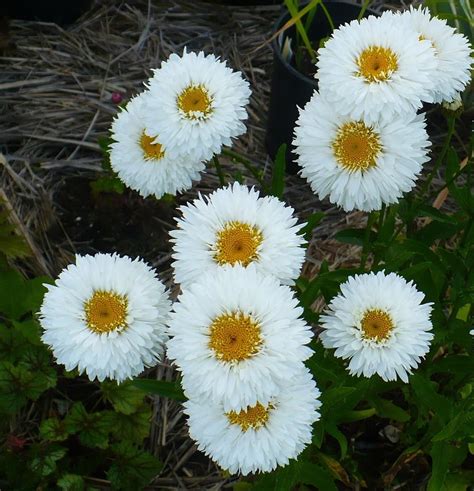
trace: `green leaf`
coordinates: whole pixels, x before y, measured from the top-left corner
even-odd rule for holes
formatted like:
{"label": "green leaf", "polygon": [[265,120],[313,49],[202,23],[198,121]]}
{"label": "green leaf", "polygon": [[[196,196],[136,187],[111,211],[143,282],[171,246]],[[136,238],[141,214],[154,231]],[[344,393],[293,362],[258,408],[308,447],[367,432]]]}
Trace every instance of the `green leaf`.
{"label": "green leaf", "polygon": [[348,448],[348,444],[347,440],[345,436],[337,427],[335,423],[330,423],[325,425],[326,432],[331,436],[336,439],[339,445],[341,454],[341,461],[346,457]]}
{"label": "green leaf", "polygon": [[144,404],[140,407],[132,414],[127,415],[122,413],[110,411],[106,412],[108,420],[109,427],[113,436],[120,440],[124,440],[136,443],[141,443],[150,433],[150,428],[152,415],[152,411],[149,405]]}
{"label": "green leaf", "polygon": [[16,363],[23,355],[27,348],[27,344],[22,336],[18,336],[16,332],[12,329],[0,323],[0,356],[3,361],[8,361],[12,363]]}
{"label": "green leaf", "polygon": [[20,364],[25,367],[31,372],[35,374],[37,384],[42,387],[44,391],[50,388],[55,387],[57,379],[57,374],[52,364],[50,355],[44,345],[42,346],[31,346],[26,350],[24,355],[21,360]]}
{"label": "green leaf", "polygon": [[434,383],[420,373],[415,373],[410,378],[410,384],[414,392],[417,401],[420,406],[425,408],[428,412],[434,411],[436,416],[438,416],[444,424],[450,419],[452,404],[450,400],[444,396],[439,394],[436,389]]}
{"label": "green leaf", "polygon": [[75,474],[63,474],[57,482],[59,488],[64,491],[85,491],[85,483],[84,479],[80,476]]}
{"label": "green leaf", "polygon": [[112,452],[115,454],[115,460],[107,473],[107,477],[111,482],[113,489],[122,490],[140,489],[149,483],[160,471],[162,467],[162,463],[152,455],[128,443],[122,442],[111,447]]}
{"label": "green leaf", "polygon": [[285,178],[286,156],[286,151],[287,145],[283,143],[278,149],[275,159],[273,167],[272,179],[271,188],[271,194],[278,198],[282,198],[285,186]]}
{"label": "green leaf", "polygon": [[[340,231],[335,234],[334,238],[340,242],[362,246],[364,242],[365,233],[365,229],[357,229],[349,228]],[[373,241],[375,240],[375,235],[372,231],[370,240]]]}
{"label": "green leaf", "polygon": [[15,366],[9,362],[0,362],[0,412],[14,413],[19,409],[26,404],[29,399],[36,400],[45,389],[44,379],[29,371],[23,366]]}
{"label": "green leaf", "polygon": [[135,386],[145,392],[155,394],[173,399],[180,401],[185,401],[186,398],[178,382],[171,382],[159,380],[143,379],[136,379],[131,383]]}
{"label": "green leaf", "polygon": [[387,418],[396,421],[402,422],[406,422],[410,420],[410,414],[404,410],[390,401],[385,399],[379,398],[375,398],[371,399],[370,403],[374,406],[379,417],[383,418]]}
{"label": "green leaf", "polygon": [[0,214],[0,253],[11,259],[23,258],[31,255],[31,250],[24,238],[17,234],[15,227],[3,220]]}
{"label": "green leaf", "polygon": [[47,277],[39,277],[32,280],[25,280],[17,271],[7,271],[5,272],[0,272],[0,311],[12,320],[18,319],[25,314],[31,312],[37,312],[41,304],[46,289],[42,283],[50,281]]}
{"label": "green leaf", "polygon": [[62,447],[56,445],[52,445],[46,449],[42,449],[41,451],[37,451],[38,456],[30,462],[30,467],[32,471],[41,475],[42,476],[47,476],[53,473],[56,469],[57,462],[64,457],[66,453],[66,449]]}
{"label": "green leaf", "polygon": [[309,216],[306,220],[306,225],[297,233],[304,236],[305,240],[308,241],[311,239],[314,228],[318,225],[325,216],[325,213],[321,212],[315,212]]}
{"label": "green leaf", "polygon": [[94,193],[113,193],[122,194],[125,190],[125,186],[122,182],[118,177],[110,176],[104,176],[106,177],[101,177],[94,181],[90,183],[91,188]]}
{"label": "green leaf", "polygon": [[433,443],[430,453],[432,460],[432,474],[427,487],[427,491],[437,491],[445,489],[449,468],[461,465],[467,454],[467,445],[459,446],[450,444],[443,441],[442,442]]}
{"label": "green leaf", "polygon": [[94,413],[88,413],[81,402],[77,402],[71,409],[65,420],[65,425],[67,433],[78,433],[80,442],[84,445],[90,447],[107,448],[108,444],[108,438],[110,430],[109,423],[106,413],[102,412]]}
{"label": "green leaf", "polygon": [[51,441],[63,441],[67,439],[69,435],[66,429],[65,423],[56,418],[49,418],[41,422],[40,429],[40,434],[42,438]]}
{"label": "green leaf", "polygon": [[468,418],[468,413],[459,413],[439,432],[433,437],[432,441],[437,442],[445,440],[452,439],[464,424]]}
{"label": "green leaf", "polygon": [[124,414],[132,414],[141,406],[145,395],[145,392],[129,381],[118,384],[115,382],[104,382],[101,384],[101,388],[104,398],[112,404],[115,410]]}
{"label": "green leaf", "polygon": [[337,491],[337,487],[334,483],[334,480],[330,472],[318,464],[311,463],[300,458],[299,460],[293,461],[287,466],[279,468],[270,474],[265,475],[256,482],[252,488],[253,491],[264,491],[268,490],[291,491],[299,484],[305,484],[314,486],[318,489],[326,491]]}
{"label": "green leaf", "polygon": [[38,323],[35,319],[29,319],[21,322],[15,321],[12,322],[15,329],[14,328],[15,333],[21,334],[17,337],[23,338],[29,343],[33,345],[40,346],[45,346],[41,340],[40,327]]}
{"label": "green leaf", "polygon": [[432,207],[428,205],[421,205],[417,210],[416,216],[427,217],[431,218],[431,219],[442,223],[449,224],[456,224],[458,220],[454,217],[441,212],[439,209]]}

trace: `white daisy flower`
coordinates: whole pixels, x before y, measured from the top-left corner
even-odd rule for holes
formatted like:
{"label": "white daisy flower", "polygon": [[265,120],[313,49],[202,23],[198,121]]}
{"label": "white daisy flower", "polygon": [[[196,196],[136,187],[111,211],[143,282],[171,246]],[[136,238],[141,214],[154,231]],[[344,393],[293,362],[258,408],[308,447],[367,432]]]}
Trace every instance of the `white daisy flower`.
{"label": "white daisy flower", "polygon": [[149,82],[150,91],[147,95],[147,128],[158,136],[171,155],[195,154],[202,160],[208,160],[215,154],[220,153],[222,145],[231,145],[231,139],[245,133],[246,128],[243,122],[248,116],[245,107],[249,100],[250,91],[248,82],[243,79],[241,73],[233,71],[212,54],[205,56],[203,52],[189,53],[184,50],[182,57],[172,54],[167,61],[163,62],[160,69],[154,70],[154,75]]}
{"label": "white daisy flower", "polygon": [[348,368],[351,375],[370,377],[376,373],[385,381],[396,380],[398,376],[403,382],[408,382],[408,376],[428,351],[433,337],[430,316],[432,308],[430,303],[421,304],[425,294],[418,291],[414,284],[393,273],[387,274],[382,272],[357,275],[349,278],[341,287],[341,293],[330,302],[327,314],[321,316],[322,327],[325,329],[320,336],[325,348],[336,348],[334,356],[350,360]]}
{"label": "white daisy flower", "polygon": [[41,339],[50,346],[59,364],[64,364],[67,370],[78,369],[80,373],[85,371],[89,379],[103,381],[106,377],[120,382],[138,375],[146,367],[154,365],[162,355],[166,339],[166,326],[171,308],[164,286],[157,278],[153,269],[140,259],[134,260],[114,254],[76,256],[76,265],[70,265],[61,272],[55,285],[48,285],[40,312],[40,321],[44,331]]}
{"label": "white daisy flower", "polygon": [[453,101],[459,92],[463,91],[471,79],[472,51],[468,39],[447,24],[446,20],[431,16],[428,9],[416,8],[411,8],[400,15],[401,21],[408,27],[415,31],[421,40],[427,40],[432,43],[438,63],[436,69],[432,74],[435,85],[433,91],[433,102]]}
{"label": "white daisy flower", "polygon": [[370,123],[362,119],[356,119],[336,113],[332,104],[315,92],[311,99],[300,113],[295,130],[294,144],[298,155],[298,163],[302,168],[301,175],[308,180],[314,192],[322,199],[329,195],[330,203],[336,203],[348,211],[355,209],[369,211],[380,209],[383,203],[390,204],[397,202],[402,195],[412,189],[424,163],[428,160],[427,149],[430,144],[425,127],[424,115],[400,115],[392,121],[380,119]]}
{"label": "white daisy flower", "polygon": [[186,286],[190,285],[206,271],[218,271],[222,266],[239,264],[246,266],[253,263],[260,272],[275,276],[284,284],[294,284],[293,280],[298,277],[305,257],[304,238],[298,233],[303,226],[297,224],[293,209],[274,197],[260,197],[256,189],[241,185],[237,182],[222,189],[218,189],[206,198],[201,197],[180,208],[183,217],[176,220],[178,228],[170,233],[174,244],[173,265],[176,282]]}
{"label": "white daisy flower", "polygon": [[118,114],[112,125],[112,138],[116,141],[111,146],[110,158],[111,166],[125,185],[139,192],[141,196],[146,197],[153,194],[157,199],[166,194],[175,194],[192,187],[192,181],[200,180],[200,172],[204,170],[205,166],[201,160],[192,155],[170,156],[166,147],[161,142],[160,136],[155,133],[150,133],[144,122],[144,115],[147,109],[144,94],[134,97],[127,105],[125,109]]}
{"label": "white daisy flower", "polygon": [[434,84],[432,76],[437,65],[434,50],[430,41],[420,41],[416,32],[397,21],[394,16],[375,17],[371,16],[360,21],[355,20],[335,30],[330,38],[318,52],[317,75],[320,91],[326,95],[334,110],[341,114],[366,121],[372,121],[383,117],[392,121],[400,113],[414,112],[421,107],[423,101],[432,101],[432,91]]}
{"label": "white daisy flower", "polygon": [[184,404],[186,413],[189,417],[188,422],[190,435],[198,444],[198,448],[211,458],[223,468],[233,474],[240,472],[244,475],[254,472],[266,472],[274,470],[278,465],[287,465],[290,459],[294,459],[311,442],[312,432],[312,424],[320,418],[318,411],[321,404],[319,400],[320,393],[308,370],[302,368],[298,374],[282,388],[278,396],[274,397],[267,403],[260,402],[237,411],[228,411],[220,404],[204,399],[191,399]]}
{"label": "white daisy flower", "polygon": [[254,405],[258,402],[266,405],[278,392],[280,383],[291,379],[301,367],[301,362],[310,357],[313,351],[305,345],[310,342],[312,335],[310,328],[300,317],[303,311],[289,287],[280,285],[276,278],[260,274],[254,267],[243,268],[239,265],[203,273],[179,298],[171,315],[169,333],[172,337],[167,344],[167,356],[174,361],[183,375],[183,387],[189,397],[204,397],[216,403],[222,402],[226,411]]}

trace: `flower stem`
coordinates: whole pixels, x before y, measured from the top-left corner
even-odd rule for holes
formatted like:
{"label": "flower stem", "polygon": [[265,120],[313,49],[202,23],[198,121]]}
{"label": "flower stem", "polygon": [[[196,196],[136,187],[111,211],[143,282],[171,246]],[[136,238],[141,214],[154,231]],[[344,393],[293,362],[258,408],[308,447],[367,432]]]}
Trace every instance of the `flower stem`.
{"label": "flower stem", "polygon": [[432,170],[428,176],[421,190],[420,197],[420,202],[423,202],[425,200],[425,196],[433,179],[440,168],[442,164],[450,145],[451,140],[455,130],[455,116],[447,116],[448,127],[448,131],[442,147],[441,151],[436,160]]}
{"label": "flower stem", "polygon": [[215,166],[218,177],[219,178],[220,186],[225,186],[226,184],[225,178],[223,172],[218,156],[214,155],[212,159],[214,166]]}
{"label": "flower stem", "polygon": [[262,178],[261,174],[249,160],[238,153],[230,149],[225,148],[222,150],[222,154],[227,156],[236,161],[242,164],[252,175],[258,182],[263,190],[266,192],[267,191],[267,187],[264,182]]}
{"label": "flower stem", "polygon": [[360,268],[362,271],[365,270],[365,267],[370,249],[370,235],[372,227],[376,219],[376,215],[375,212],[370,212],[367,220],[367,224],[364,236],[363,246],[362,250]]}

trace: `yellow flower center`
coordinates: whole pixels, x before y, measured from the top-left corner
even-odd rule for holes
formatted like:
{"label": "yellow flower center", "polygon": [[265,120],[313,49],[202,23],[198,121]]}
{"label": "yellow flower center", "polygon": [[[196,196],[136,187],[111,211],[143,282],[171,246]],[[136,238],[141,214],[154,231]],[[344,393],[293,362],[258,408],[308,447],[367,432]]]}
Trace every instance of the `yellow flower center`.
{"label": "yellow flower center", "polygon": [[127,328],[126,322],[128,302],[127,297],[110,291],[105,291],[99,290],[94,292],[90,299],[85,302],[84,308],[87,327],[92,331],[100,334],[110,332],[116,330],[123,330]]}
{"label": "yellow flower center", "polygon": [[336,136],[332,143],[332,147],[334,155],[338,163],[345,169],[351,172],[356,171],[365,171],[372,167],[376,167],[378,157],[381,151],[382,147],[379,134],[370,126],[365,125],[362,121],[345,122],[338,130]]}
{"label": "yellow flower center", "polygon": [[245,410],[242,410],[238,412],[234,411],[229,411],[226,415],[230,423],[239,425],[244,432],[250,428],[257,429],[265,425],[269,418],[269,411],[273,408],[270,404],[266,407],[258,402],[255,406],[249,407]]}
{"label": "yellow flower center", "polygon": [[217,238],[215,246],[214,260],[220,265],[227,264],[233,265],[238,262],[245,266],[258,258],[258,249],[263,240],[263,236],[260,230],[255,226],[237,221],[231,221],[226,223],[222,229],[217,232]]}
{"label": "yellow flower center", "polygon": [[179,94],[177,98],[177,103],[179,110],[183,112],[185,117],[189,119],[206,119],[212,111],[212,98],[209,94],[207,89],[202,85],[190,85]]}
{"label": "yellow flower center", "polygon": [[379,309],[372,309],[366,311],[361,321],[362,330],[365,338],[379,342],[385,340],[389,337],[394,325],[389,313]]}
{"label": "yellow flower center", "polygon": [[156,137],[152,137],[148,136],[145,132],[142,132],[139,143],[142,149],[145,160],[159,160],[163,158],[165,154],[163,147],[160,143],[153,143]]}
{"label": "yellow flower center", "polygon": [[377,46],[371,46],[362,51],[356,62],[359,70],[357,75],[364,77],[368,83],[386,81],[398,68],[398,56],[389,48]]}
{"label": "yellow flower center", "polygon": [[209,335],[209,346],[214,352],[218,359],[225,362],[239,362],[249,358],[257,354],[260,348],[262,341],[260,326],[252,317],[241,312],[237,311],[229,314],[223,314],[214,319],[210,326]]}

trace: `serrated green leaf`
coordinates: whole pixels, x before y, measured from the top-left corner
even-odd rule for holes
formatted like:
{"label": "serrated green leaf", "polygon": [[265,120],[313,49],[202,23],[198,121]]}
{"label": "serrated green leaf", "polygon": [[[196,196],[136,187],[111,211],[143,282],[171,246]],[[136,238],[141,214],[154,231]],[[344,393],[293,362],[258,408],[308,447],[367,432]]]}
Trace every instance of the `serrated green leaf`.
{"label": "serrated green leaf", "polygon": [[444,440],[453,439],[458,432],[468,420],[474,420],[474,414],[469,415],[467,412],[461,412],[454,417],[444,428],[434,436],[432,440],[434,442],[439,442]]}
{"label": "serrated green leaf", "polygon": [[180,401],[185,401],[186,398],[182,389],[179,383],[173,382],[169,382],[160,380],[142,379],[136,379],[131,383],[139,389],[147,393],[156,394],[173,399]]}
{"label": "serrated green leaf", "polygon": [[24,353],[27,348],[27,344],[25,340],[22,336],[17,335],[14,330],[0,323],[0,356],[3,361],[8,361],[12,363],[16,363],[21,357]]}
{"label": "serrated green leaf", "polygon": [[25,367],[31,372],[34,373],[37,379],[37,384],[43,386],[43,391],[53,387],[56,385],[57,375],[51,361],[51,357],[45,346],[30,346],[25,352],[21,359],[20,364]]}
{"label": "serrated green leaf", "polygon": [[13,413],[26,404],[28,400],[36,400],[45,389],[44,379],[29,371],[23,366],[15,366],[7,361],[0,362],[0,412]]}
{"label": "serrated green leaf", "polygon": [[64,457],[66,453],[66,449],[57,445],[53,445],[43,450],[40,452],[38,452],[39,456],[35,458],[30,462],[30,466],[32,471],[41,475],[42,476],[47,476],[51,474],[56,470],[57,462]]}
{"label": "serrated green leaf", "polygon": [[107,473],[107,477],[111,482],[113,488],[119,490],[139,489],[147,484],[158,474],[162,467],[162,463],[152,455],[128,443],[124,442],[111,446],[111,451],[115,454],[115,458],[114,462]]}
{"label": "serrated green leaf", "polygon": [[72,408],[65,419],[65,428],[68,433],[77,433],[82,444],[89,447],[107,448],[108,444],[109,433],[111,430],[109,426],[109,421],[105,412],[92,413],[88,413],[81,402],[77,402]]}
{"label": "serrated green leaf", "polygon": [[86,486],[84,480],[81,476],[74,474],[64,474],[58,479],[57,484],[60,489],[64,491],[84,491]]}
{"label": "serrated green leaf", "polygon": [[65,422],[60,420],[56,418],[49,418],[41,422],[40,429],[40,435],[43,439],[53,441],[63,441],[67,439],[69,435],[66,429]]}
{"label": "serrated green leaf", "polygon": [[110,411],[106,412],[109,424],[109,427],[113,436],[118,439],[128,441],[135,443],[141,443],[150,433],[150,428],[152,415],[152,411],[149,405],[144,404],[140,407],[132,414],[128,415],[121,413]]}
{"label": "serrated green leaf", "polygon": [[10,319],[15,320],[28,313],[33,312],[37,312],[41,304],[46,289],[42,283],[50,281],[47,277],[39,277],[32,280],[25,280],[20,274],[15,271],[7,271],[5,272],[0,272],[0,312],[4,314]]}
{"label": "serrated green leaf", "polygon": [[29,319],[21,322],[13,321],[12,323],[14,327],[15,335],[20,338],[24,338],[27,342],[33,345],[40,346],[44,346],[41,340],[41,334],[40,327],[38,323],[35,319]]}
{"label": "serrated green leaf", "polygon": [[104,382],[101,384],[101,388],[104,398],[112,404],[115,410],[124,414],[131,414],[137,410],[142,404],[145,394],[143,390],[139,388],[130,381],[128,381],[118,384],[115,382]]}

